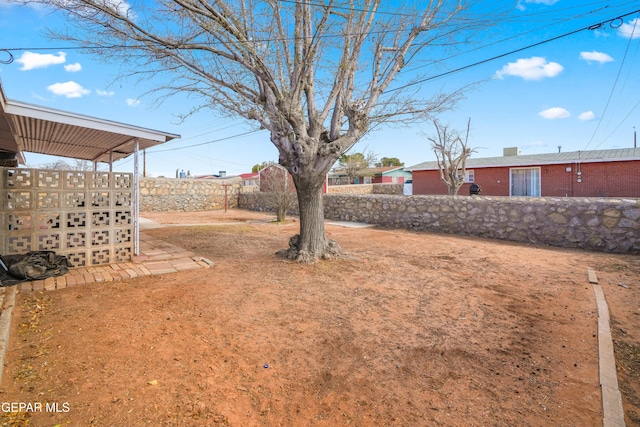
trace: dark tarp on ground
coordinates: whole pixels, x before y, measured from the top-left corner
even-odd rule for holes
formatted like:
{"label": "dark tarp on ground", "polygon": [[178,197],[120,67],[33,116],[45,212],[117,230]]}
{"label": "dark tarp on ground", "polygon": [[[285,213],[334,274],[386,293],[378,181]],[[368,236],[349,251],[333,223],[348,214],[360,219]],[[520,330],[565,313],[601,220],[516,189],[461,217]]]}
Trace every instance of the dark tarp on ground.
{"label": "dark tarp on ground", "polygon": [[51,277],[64,275],[72,265],[71,265],[66,257],[61,255],[56,255],[54,251],[33,251],[25,254],[15,255],[6,255],[0,256],[0,286],[10,286],[24,281],[41,280]]}

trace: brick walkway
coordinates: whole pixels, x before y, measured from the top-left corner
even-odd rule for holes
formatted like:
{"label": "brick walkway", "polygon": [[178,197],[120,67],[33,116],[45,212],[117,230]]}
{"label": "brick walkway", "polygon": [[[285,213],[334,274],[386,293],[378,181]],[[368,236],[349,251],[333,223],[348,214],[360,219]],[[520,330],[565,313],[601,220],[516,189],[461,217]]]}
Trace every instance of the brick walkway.
{"label": "brick walkway", "polygon": [[74,286],[92,283],[108,282],[148,275],[157,275],[201,268],[210,268],[214,263],[202,257],[195,257],[193,253],[160,240],[148,236],[140,232],[140,255],[135,257],[131,262],[85,267],[71,268],[68,273],[62,276],[22,283],[18,285],[22,291],[32,291],[61,289]]}

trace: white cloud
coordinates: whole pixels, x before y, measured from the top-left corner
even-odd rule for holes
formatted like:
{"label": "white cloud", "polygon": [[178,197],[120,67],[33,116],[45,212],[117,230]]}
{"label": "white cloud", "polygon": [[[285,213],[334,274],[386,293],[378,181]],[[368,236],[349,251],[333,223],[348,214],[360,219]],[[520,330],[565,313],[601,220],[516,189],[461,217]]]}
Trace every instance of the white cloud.
{"label": "white cloud", "polygon": [[618,34],[623,37],[635,39],[640,38],[640,18],[636,18],[628,23],[622,23],[618,29]]}
{"label": "white cloud", "polygon": [[[101,6],[105,6],[117,12],[121,15],[126,16],[130,18],[134,18],[133,11],[131,10],[131,6],[126,0],[100,0],[96,2]],[[83,14],[89,14],[93,15],[95,9],[84,6],[83,3],[77,0],[52,0],[52,3],[60,5],[63,8],[73,8],[78,13]]]}
{"label": "white cloud", "polygon": [[515,62],[508,63],[501,70],[496,72],[496,77],[501,79],[508,75],[517,76],[527,80],[538,80],[547,77],[555,77],[563,70],[563,66],[555,62],[548,62],[544,57],[530,57],[532,58],[519,59]]}
{"label": "white cloud", "polygon": [[103,96],[110,97],[114,95],[114,92],[112,91],[104,91],[97,89],[96,92],[99,96]]}
{"label": "white cloud", "polygon": [[20,58],[15,61],[22,64],[21,70],[29,70],[37,68],[45,68],[51,65],[60,64],[64,63],[66,60],[66,53],[62,52],[58,52],[58,55],[50,54],[40,54],[27,51],[22,54]]}
{"label": "white cloud", "polygon": [[82,70],[82,67],[80,63],[75,63],[73,64],[69,64],[64,66],[64,69],[68,72],[78,72]]}
{"label": "white cloud", "polygon": [[592,111],[582,112],[578,117],[578,119],[584,121],[589,121],[595,119],[596,116],[595,115]]}
{"label": "white cloud", "polygon": [[563,108],[559,107],[554,107],[541,111],[538,115],[546,119],[562,119],[570,117],[571,115],[569,111]]}
{"label": "white cloud", "polygon": [[90,91],[84,88],[80,85],[73,81],[62,83],[56,83],[49,86],[46,88],[55,95],[65,96],[67,98],[79,98],[90,93]]}
{"label": "white cloud", "polygon": [[[32,9],[37,10],[42,10],[46,7],[44,5],[33,3],[28,3],[23,5],[19,5],[19,6],[25,6]],[[14,6],[18,6],[18,5],[17,3],[12,2],[8,0],[0,0],[0,7],[4,7],[8,8]]]}
{"label": "white cloud", "polygon": [[138,99],[127,98],[126,101],[127,105],[133,107],[134,107],[140,104],[141,101]]}
{"label": "white cloud", "polygon": [[525,4],[529,4],[530,3],[535,4],[552,5],[558,2],[560,0],[519,0],[517,5],[516,6],[517,9],[522,11],[526,10],[526,8]]}
{"label": "white cloud", "polygon": [[580,52],[580,58],[587,61],[591,62],[593,61],[601,63],[611,62],[615,60],[609,55],[605,53],[594,51],[589,52]]}
{"label": "white cloud", "polygon": [[104,3],[108,6],[112,8],[117,10],[121,15],[125,15],[125,16],[130,13],[131,5],[127,2],[123,0],[104,0]]}

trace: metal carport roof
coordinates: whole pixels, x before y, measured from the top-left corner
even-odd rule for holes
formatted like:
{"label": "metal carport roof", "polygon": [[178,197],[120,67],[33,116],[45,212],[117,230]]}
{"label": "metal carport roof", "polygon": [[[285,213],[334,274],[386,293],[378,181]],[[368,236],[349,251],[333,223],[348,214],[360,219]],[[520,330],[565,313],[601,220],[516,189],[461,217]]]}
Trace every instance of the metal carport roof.
{"label": "metal carport roof", "polygon": [[[0,152],[16,153],[19,163],[25,164],[23,152],[30,152],[100,162],[112,162],[138,152],[139,149],[145,149],[181,137],[178,135],[139,127],[16,101],[7,99],[0,81]],[[136,154],[134,158],[134,203],[133,207],[134,229],[134,254],[139,255],[139,204],[138,159]]]}
{"label": "metal carport roof", "polygon": [[24,163],[23,152],[29,152],[60,156],[96,162],[110,162],[129,156],[135,152],[135,142],[138,141],[139,149],[144,149],[167,142],[181,136],[168,133],[96,118],[7,99],[0,81],[0,150],[18,154],[19,162]]}

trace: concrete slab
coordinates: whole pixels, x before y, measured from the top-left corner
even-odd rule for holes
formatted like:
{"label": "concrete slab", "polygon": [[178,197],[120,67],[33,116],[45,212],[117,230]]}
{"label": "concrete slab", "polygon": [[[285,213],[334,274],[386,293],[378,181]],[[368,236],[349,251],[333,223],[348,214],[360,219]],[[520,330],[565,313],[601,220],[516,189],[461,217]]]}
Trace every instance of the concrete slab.
{"label": "concrete slab", "polygon": [[164,226],[156,222],[146,218],[139,217],[139,222],[140,230],[153,229],[157,228],[161,228]]}
{"label": "concrete slab", "polygon": [[9,343],[10,331],[13,309],[15,305],[15,297],[17,289],[17,286],[0,288],[0,291],[3,295],[0,314],[0,384],[2,380],[3,370],[5,363],[6,353]]}
{"label": "concrete slab", "polygon": [[605,299],[604,293],[600,285],[592,282],[594,292],[599,313],[598,322],[599,364],[600,381],[602,393],[603,409],[603,426],[625,427],[623,408],[621,394],[618,387],[617,373],[611,332],[610,331],[608,306]]}
{"label": "concrete slab", "polygon": [[375,227],[375,224],[371,224],[358,222],[340,221],[328,221],[327,224],[332,225],[340,226],[350,228],[368,228]]}

